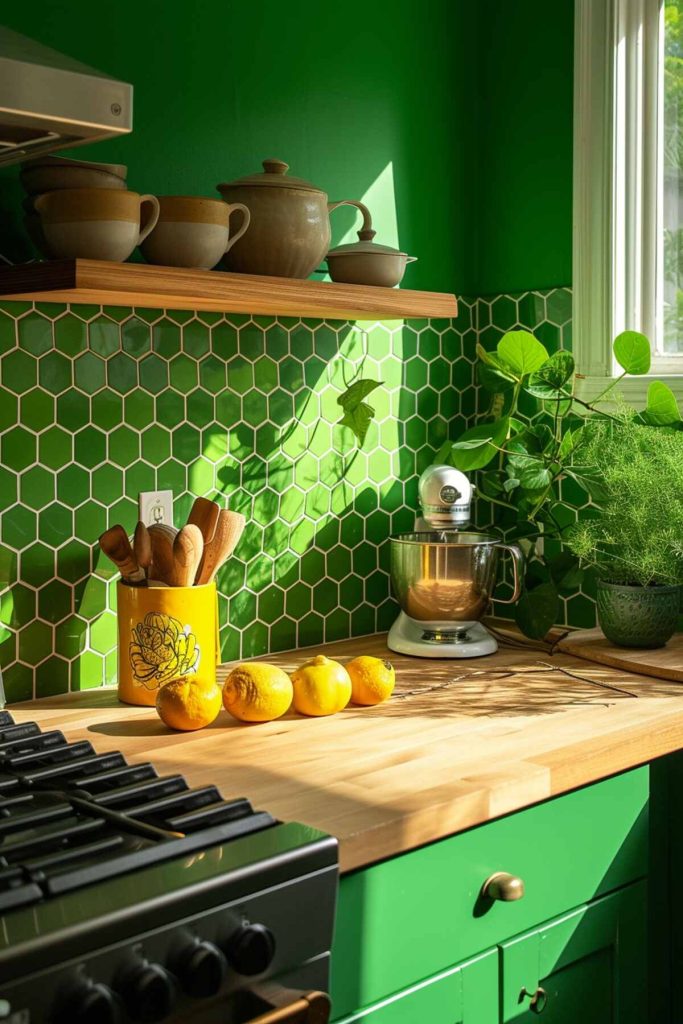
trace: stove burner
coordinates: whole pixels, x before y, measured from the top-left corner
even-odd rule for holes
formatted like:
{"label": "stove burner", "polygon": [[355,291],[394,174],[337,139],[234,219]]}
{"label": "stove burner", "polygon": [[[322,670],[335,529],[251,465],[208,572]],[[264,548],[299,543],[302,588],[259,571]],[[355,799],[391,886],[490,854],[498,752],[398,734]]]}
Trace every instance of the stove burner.
{"label": "stove burner", "polygon": [[89,741],[68,742],[61,731],[42,732],[36,723],[15,724],[9,712],[0,712],[0,913],[195,851],[276,825],[276,820],[268,813],[254,811],[248,799],[225,800],[213,784],[192,790],[181,775],[159,776],[151,763],[129,764],[120,752],[97,754]]}

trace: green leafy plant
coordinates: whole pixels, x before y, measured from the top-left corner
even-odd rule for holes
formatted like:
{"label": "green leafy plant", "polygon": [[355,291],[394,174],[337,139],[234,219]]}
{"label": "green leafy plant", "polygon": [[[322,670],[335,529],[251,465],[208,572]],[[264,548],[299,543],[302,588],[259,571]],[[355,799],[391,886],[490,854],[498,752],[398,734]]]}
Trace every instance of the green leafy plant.
{"label": "green leafy plant", "polygon": [[529,637],[542,638],[558,618],[559,596],[572,594],[580,584],[584,571],[577,553],[562,546],[567,531],[576,521],[560,498],[562,481],[570,481],[585,493],[585,504],[592,503],[579,517],[590,519],[606,496],[603,467],[595,461],[596,449],[588,443],[586,423],[598,420],[617,425],[630,416],[634,426],[648,425],[674,431],[683,427],[675,396],[663,382],[651,382],[644,412],[605,411],[606,402],[623,376],[647,374],[651,366],[650,345],[645,335],[631,331],[622,332],[614,341],[613,352],[623,372],[593,402],[584,401],[576,391],[574,358],[566,350],[550,355],[540,341],[527,331],[511,331],[501,338],[495,351],[477,347],[479,383],[491,400],[483,421],[461,435],[456,442],[446,442],[436,458],[466,472],[477,471],[478,493],[491,504],[496,522],[509,539],[518,539],[528,554],[524,593],[516,607],[517,624]]}
{"label": "green leafy plant", "polygon": [[581,521],[567,531],[566,542],[568,549],[585,564],[593,567],[606,582],[645,586],[658,585],[677,585],[683,583],[683,434],[677,430],[669,432],[639,425],[633,421],[618,424],[602,421],[587,427],[584,454],[600,472],[603,486],[600,518]]}

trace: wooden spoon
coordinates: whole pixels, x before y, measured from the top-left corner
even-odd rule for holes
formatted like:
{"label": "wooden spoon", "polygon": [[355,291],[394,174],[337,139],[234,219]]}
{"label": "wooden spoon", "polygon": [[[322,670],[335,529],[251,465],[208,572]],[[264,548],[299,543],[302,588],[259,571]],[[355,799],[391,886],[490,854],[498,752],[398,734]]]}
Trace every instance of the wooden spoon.
{"label": "wooden spoon", "polygon": [[148,570],[152,560],[152,550],[150,536],[146,525],[140,520],[136,526],[134,535],[133,546],[134,554],[139,567],[146,571]]}
{"label": "wooden spoon", "polygon": [[176,534],[173,546],[173,552],[175,564],[174,578],[176,586],[187,587],[193,585],[199,564],[201,560],[204,548],[203,536],[200,527],[194,524],[188,524]]}
{"label": "wooden spoon", "polygon": [[205,548],[195,581],[196,585],[206,584],[213,580],[218,570],[232,553],[238,542],[244,529],[246,520],[243,514],[227,510],[221,510],[213,539]]}
{"label": "wooden spoon", "polygon": [[123,527],[118,524],[105,531],[99,538],[100,548],[120,570],[123,579],[130,583],[141,583],[145,578],[145,571],[139,567],[128,537]]}
{"label": "wooden spoon", "polygon": [[213,539],[220,512],[220,507],[216,502],[203,497],[197,497],[194,502],[188,520],[188,525],[194,525],[198,526],[202,533],[204,545],[208,544]]}
{"label": "wooden spoon", "polygon": [[156,580],[169,585],[174,585],[175,579],[175,561],[173,551],[175,532],[165,524],[153,524],[148,529],[152,552],[152,562],[149,571],[149,575]]}
{"label": "wooden spoon", "polygon": [[[168,524],[162,523],[153,524],[155,529],[162,532],[166,535],[172,540],[173,540],[178,532],[178,528]],[[151,527],[147,528],[151,530]]]}

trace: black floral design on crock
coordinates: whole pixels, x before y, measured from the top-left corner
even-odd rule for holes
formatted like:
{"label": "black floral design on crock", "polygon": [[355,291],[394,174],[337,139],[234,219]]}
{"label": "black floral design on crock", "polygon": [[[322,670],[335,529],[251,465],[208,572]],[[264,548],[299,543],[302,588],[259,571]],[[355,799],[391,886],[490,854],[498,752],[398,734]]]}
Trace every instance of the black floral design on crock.
{"label": "black floral design on crock", "polygon": [[133,639],[129,646],[129,658],[134,679],[137,685],[143,686],[148,689],[155,689],[171,679],[197,671],[200,659],[200,647],[189,626],[183,627],[180,621],[169,615],[158,612],[150,612],[132,630]]}

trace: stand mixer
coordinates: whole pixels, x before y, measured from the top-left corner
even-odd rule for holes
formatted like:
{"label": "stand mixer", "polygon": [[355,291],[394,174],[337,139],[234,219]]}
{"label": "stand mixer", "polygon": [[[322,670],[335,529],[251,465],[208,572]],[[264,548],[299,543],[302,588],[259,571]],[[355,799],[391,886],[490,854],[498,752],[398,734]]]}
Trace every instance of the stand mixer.
{"label": "stand mixer", "polygon": [[422,473],[418,486],[422,515],[416,519],[415,532],[400,534],[391,539],[391,575],[394,592],[401,608],[400,614],[390,629],[387,642],[390,649],[399,653],[430,658],[463,658],[487,656],[497,650],[497,642],[479,620],[488,607],[496,583],[499,552],[504,549],[513,559],[514,591],[512,598],[499,603],[514,603],[520,596],[524,561],[521,549],[513,544],[505,544],[493,535],[466,531],[470,523],[473,487],[465,474],[453,467],[432,465]]}

